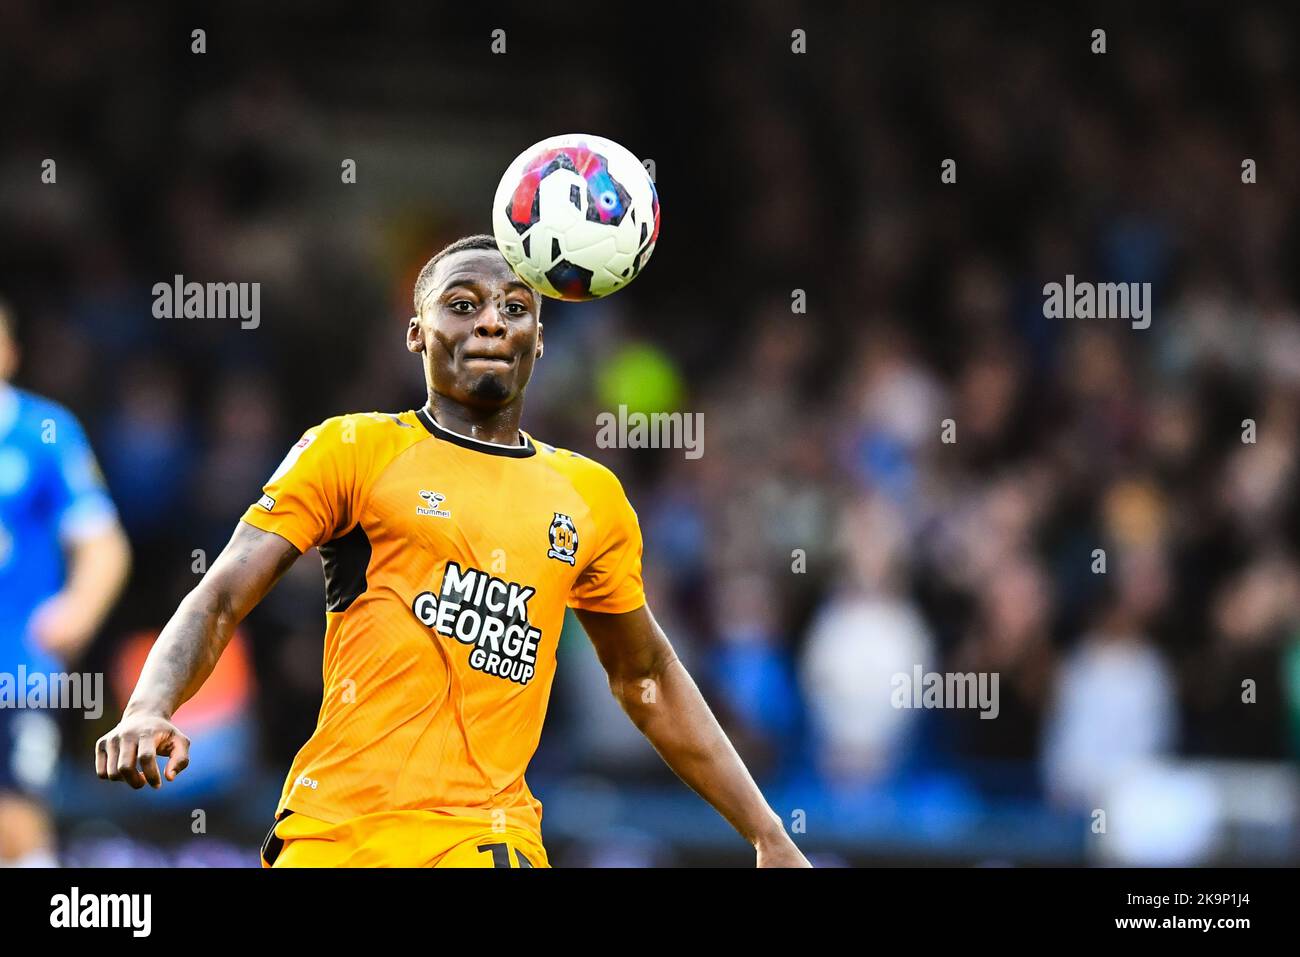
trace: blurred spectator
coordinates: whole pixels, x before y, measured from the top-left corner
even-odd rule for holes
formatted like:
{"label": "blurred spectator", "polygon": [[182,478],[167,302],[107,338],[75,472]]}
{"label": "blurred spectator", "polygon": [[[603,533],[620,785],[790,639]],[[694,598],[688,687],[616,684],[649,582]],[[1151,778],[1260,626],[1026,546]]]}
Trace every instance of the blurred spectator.
{"label": "blurred spectator", "polygon": [[819,764],[833,784],[849,786],[883,780],[900,768],[921,712],[894,707],[891,698],[891,681],[896,674],[910,675],[918,663],[926,671],[934,670],[935,648],[927,626],[916,608],[899,593],[906,574],[905,542],[899,516],[877,495],[855,503],[842,530],[842,543],[851,570],[843,588],[823,607],[812,624],[802,663],[804,691],[810,706]]}

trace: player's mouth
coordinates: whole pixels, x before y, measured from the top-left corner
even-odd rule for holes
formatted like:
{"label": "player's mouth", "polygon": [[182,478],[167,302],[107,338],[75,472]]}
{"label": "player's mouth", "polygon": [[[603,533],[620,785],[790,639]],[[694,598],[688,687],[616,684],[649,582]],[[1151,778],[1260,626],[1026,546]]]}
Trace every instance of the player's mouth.
{"label": "player's mouth", "polygon": [[465,355],[463,361],[466,363],[479,363],[504,367],[508,367],[514,363],[514,356],[510,355],[478,354]]}

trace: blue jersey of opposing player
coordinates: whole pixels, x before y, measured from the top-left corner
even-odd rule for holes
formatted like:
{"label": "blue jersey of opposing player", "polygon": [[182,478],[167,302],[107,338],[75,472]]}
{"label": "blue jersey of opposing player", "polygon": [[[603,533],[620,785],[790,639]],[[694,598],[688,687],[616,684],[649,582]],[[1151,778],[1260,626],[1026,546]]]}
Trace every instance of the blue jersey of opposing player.
{"label": "blue jersey of opposing player", "polygon": [[99,533],[116,523],[116,513],[84,431],[74,416],[59,404],[0,381],[0,670],[12,672],[21,664],[30,671],[53,672],[63,668],[58,660],[40,648],[31,633],[29,625],[33,610],[63,587],[65,575],[64,545]]}

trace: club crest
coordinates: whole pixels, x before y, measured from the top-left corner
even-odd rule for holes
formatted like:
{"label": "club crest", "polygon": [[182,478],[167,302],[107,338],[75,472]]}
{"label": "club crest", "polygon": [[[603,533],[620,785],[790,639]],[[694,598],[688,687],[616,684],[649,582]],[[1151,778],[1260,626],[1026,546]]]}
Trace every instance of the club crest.
{"label": "club crest", "polygon": [[576,552],[578,545],[578,535],[575,524],[570,516],[560,513],[555,513],[554,518],[549,528],[549,538],[550,546],[546,557],[562,561],[572,566],[576,564]]}

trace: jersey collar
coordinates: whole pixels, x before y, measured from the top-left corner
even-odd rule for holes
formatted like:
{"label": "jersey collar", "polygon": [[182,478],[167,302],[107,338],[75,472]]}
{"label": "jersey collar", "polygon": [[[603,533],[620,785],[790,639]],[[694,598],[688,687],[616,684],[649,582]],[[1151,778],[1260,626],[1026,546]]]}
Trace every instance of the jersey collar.
{"label": "jersey collar", "polygon": [[522,445],[508,446],[475,439],[449,430],[437,423],[427,405],[416,412],[421,422],[431,434],[437,438],[468,449],[482,453],[514,458],[525,458],[536,454],[537,450],[530,437],[520,429],[521,436],[524,441]]}

